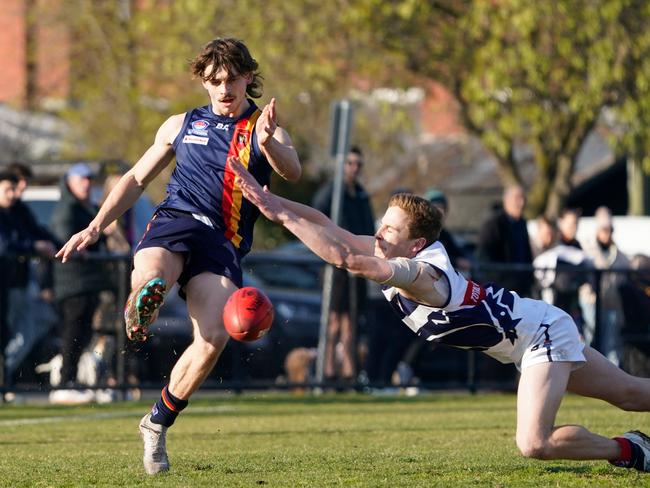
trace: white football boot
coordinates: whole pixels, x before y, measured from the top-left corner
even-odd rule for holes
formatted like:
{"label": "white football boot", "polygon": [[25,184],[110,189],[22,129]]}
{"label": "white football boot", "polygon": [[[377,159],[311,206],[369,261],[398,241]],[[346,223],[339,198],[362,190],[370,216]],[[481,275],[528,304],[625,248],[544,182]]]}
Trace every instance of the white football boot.
{"label": "white football boot", "polygon": [[141,419],[139,426],[140,434],[144,443],[144,449],[143,462],[145,470],[148,474],[152,475],[169,470],[169,463],[166,448],[166,433],[168,428],[162,425],[151,422],[151,413],[149,413]]}

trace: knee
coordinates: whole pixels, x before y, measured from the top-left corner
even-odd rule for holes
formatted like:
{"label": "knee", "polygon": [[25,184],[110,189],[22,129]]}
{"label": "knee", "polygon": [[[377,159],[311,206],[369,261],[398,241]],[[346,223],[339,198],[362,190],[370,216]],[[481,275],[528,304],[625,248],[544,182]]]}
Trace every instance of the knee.
{"label": "knee", "polygon": [[548,442],[544,439],[528,436],[517,436],[516,443],[519,450],[524,457],[542,460],[550,458],[549,446]]}
{"label": "knee", "polygon": [[164,270],[158,268],[154,266],[146,269],[139,269],[135,268],[132,272],[131,276],[131,280],[132,288],[135,289],[143,285],[149,281],[155,278],[162,278],[167,281]]}

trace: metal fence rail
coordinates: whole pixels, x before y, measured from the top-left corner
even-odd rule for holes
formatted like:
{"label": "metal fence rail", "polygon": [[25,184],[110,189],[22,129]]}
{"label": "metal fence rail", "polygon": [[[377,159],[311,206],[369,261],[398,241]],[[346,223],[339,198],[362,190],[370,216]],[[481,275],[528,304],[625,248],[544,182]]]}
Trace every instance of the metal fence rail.
{"label": "metal fence rail", "polygon": [[[128,343],[120,320],[122,305],[127,299],[131,257],[106,254],[93,254],[83,258],[95,261],[100,265],[110,263],[116,275],[113,282],[117,284],[112,290],[117,304],[117,311],[113,321],[119,324],[114,330],[115,354],[113,358],[116,384],[97,384],[92,388],[114,388],[124,398],[128,389],[137,386],[141,388],[159,388],[164,383],[162,379],[143,378],[136,386],[127,380],[126,356],[133,355],[150,368],[168,373],[173,364],[160,364],[154,353],[139,353]],[[231,364],[226,373],[220,372],[210,376],[202,388],[238,391],[274,388],[281,389],[310,388],[349,388],[353,389],[384,388],[386,383],[360,382],[342,385],[337,383],[310,381],[299,383],[278,380],[274,378],[260,379],[245,374],[241,368],[251,354],[235,344],[222,355],[221,361]],[[417,386],[428,389],[453,388],[476,390],[480,388],[514,388],[516,379],[514,368],[510,368],[510,374],[502,375],[503,381],[493,381],[484,378],[485,363],[482,355],[458,350],[458,354],[466,355],[463,360],[456,358],[448,369],[446,378],[423,381]],[[8,300],[7,273],[0,271],[0,394],[8,391],[21,392],[48,391],[54,388],[45,380],[24,380],[34,375],[17,374],[10,378],[6,373],[4,354],[8,338],[7,320]],[[593,305],[595,314],[593,336],[590,344],[597,349],[602,348],[603,332],[602,282],[613,274],[621,275],[627,283],[637,282],[641,272],[627,269],[571,269],[581,281],[591,284],[595,300]],[[650,343],[650,316],[639,315],[637,319],[639,323],[626,322],[621,338],[625,344],[630,345],[641,351],[648,351]],[[490,263],[475,263],[469,277],[483,283],[485,278],[497,274],[528,273],[531,277],[535,271],[550,271],[525,265],[510,265]],[[268,253],[258,253],[258,259],[281,266],[286,257]],[[293,258],[298,266],[321,265],[316,257],[298,255]],[[174,339],[163,348],[172,348],[176,357],[184,347],[182,339]],[[0,261],[0,270],[4,270],[18,256],[1,256]],[[370,307],[377,306],[383,298],[375,297],[370,299]],[[23,371],[33,370],[33,363],[21,365]],[[429,361],[436,361],[436,354],[453,354],[436,350]],[[264,354],[264,346],[260,346],[254,354]],[[0,395],[1,402],[4,395]]]}

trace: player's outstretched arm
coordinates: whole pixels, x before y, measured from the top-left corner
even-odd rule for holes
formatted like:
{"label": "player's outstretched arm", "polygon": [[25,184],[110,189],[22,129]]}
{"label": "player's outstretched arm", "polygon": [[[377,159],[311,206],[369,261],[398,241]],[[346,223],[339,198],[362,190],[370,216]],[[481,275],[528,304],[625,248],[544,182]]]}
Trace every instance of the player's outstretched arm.
{"label": "player's outstretched arm", "polygon": [[159,129],[153,144],[127,173],[121,177],[119,181],[107,197],[96,216],[86,229],[73,235],[55,255],[65,263],[73,253],[81,251],[96,242],[103,231],[133,205],[140,196],[146,186],[173,158],[174,153],[171,144],[180,130],[185,114],[171,116]]}
{"label": "player's outstretched arm", "polygon": [[262,214],[271,220],[284,226],[293,233],[313,251],[326,261],[337,266],[343,266],[343,256],[351,253],[369,256],[373,255],[374,236],[357,236],[336,225],[327,217],[317,210],[305,205],[280,197],[270,192],[267,187],[263,188],[235,157],[229,163],[237,176],[237,183],[248,200],[259,208]]}
{"label": "player's outstretched arm", "polygon": [[261,150],[275,171],[283,178],[294,183],[301,177],[301,167],[298,156],[291,139],[288,133],[283,129],[277,125],[277,119],[275,105],[276,101],[274,97],[264,108],[256,124],[256,131],[259,145]]}

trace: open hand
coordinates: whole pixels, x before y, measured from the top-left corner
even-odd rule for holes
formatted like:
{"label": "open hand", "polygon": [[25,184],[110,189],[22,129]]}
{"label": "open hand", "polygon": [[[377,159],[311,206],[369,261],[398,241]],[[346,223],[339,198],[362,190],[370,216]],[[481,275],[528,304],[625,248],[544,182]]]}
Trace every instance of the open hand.
{"label": "open hand", "polygon": [[55,255],[56,258],[61,258],[63,263],[67,262],[72,253],[82,251],[99,240],[99,232],[97,229],[89,227],[73,235]]}
{"label": "open hand", "polygon": [[270,102],[263,108],[262,113],[259,117],[256,123],[256,131],[258,139],[258,143],[262,146],[265,146],[272,138],[277,128],[277,122],[275,106],[275,98],[272,98]]}
{"label": "open hand", "polygon": [[244,166],[237,157],[229,157],[229,165],[233,170],[236,176],[235,182],[241,190],[245,198],[258,208],[265,217],[272,221],[281,223],[281,215],[284,209],[281,202],[280,198],[270,192],[266,185],[262,188],[261,186]]}

